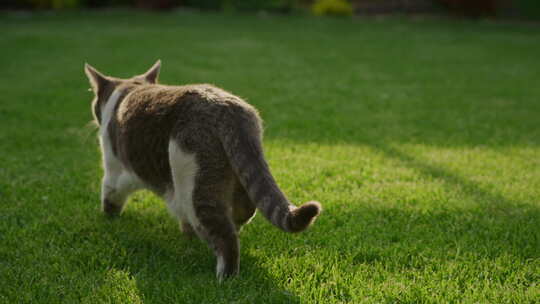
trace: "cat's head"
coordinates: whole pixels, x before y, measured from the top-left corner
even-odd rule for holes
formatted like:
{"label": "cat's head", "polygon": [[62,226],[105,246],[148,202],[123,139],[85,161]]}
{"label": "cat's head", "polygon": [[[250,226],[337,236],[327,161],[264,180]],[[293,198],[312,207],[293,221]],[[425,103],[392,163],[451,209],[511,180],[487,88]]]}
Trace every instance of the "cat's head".
{"label": "cat's head", "polygon": [[104,75],[87,63],[85,65],[84,70],[91,84],[91,89],[94,93],[94,98],[92,102],[92,113],[97,124],[100,125],[101,123],[102,112],[107,102],[115,90],[122,87],[131,87],[140,85],[157,84],[159,73],[161,65],[161,61],[159,59],[148,71],[140,75],[137,75],[128,79],[123,79]]}

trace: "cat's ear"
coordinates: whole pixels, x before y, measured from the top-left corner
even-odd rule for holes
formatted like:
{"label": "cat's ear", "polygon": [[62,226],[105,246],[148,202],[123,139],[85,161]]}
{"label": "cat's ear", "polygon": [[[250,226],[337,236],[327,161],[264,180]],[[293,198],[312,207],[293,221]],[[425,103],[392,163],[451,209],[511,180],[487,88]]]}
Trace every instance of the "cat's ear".
{"label": "cat's ear", "polygon": [[147,82],[154,84],[156,84],[158,80],[160,70],[161,66],[161,60],[157,60],[157,62],[145,73],[139,76],[140,77],[144,78]]}
{"label": "cat's ear", "polygon": [[109,81],[106,76],[105,76],[93,67],[87,63],[85,63],[85,65],[84,69],[87,76],[92,87],[92,89],[96,95],[98,91],[102,88],[106,86]]}

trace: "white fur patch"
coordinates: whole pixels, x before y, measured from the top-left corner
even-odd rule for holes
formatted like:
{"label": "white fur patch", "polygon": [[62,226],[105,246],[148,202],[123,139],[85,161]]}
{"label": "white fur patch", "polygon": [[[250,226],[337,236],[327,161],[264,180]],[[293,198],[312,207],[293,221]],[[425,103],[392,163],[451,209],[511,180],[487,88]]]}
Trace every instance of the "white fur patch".
{"label": "white fur patch", "polygon": [[142,182],[133,174],[125,169],[119,160],[114,156],[108,132],[108,126],[113,116],[118,100],[122,93],[120,90],[115,90],[111,95],[101,110],[102,121],[100,129],[100,144],[102,151],[103,162],[105,174],[103,179],[102,188],[102,201],[106,198],[110,197],[119,203],[122,203],[130,193],[142,187]]}
{"label": "white fur patch", "polygon": [[196,160],[195,154],[186,153],[179,147],[177,143],[171,140],[168,149],[170,166],[171,166],[174,189],[174,193],[167,194],[169,198],[167,201],[170,212],[181,220],[186,221],[193,227],[196,233],[198,233],[200,225],[198,218],[197,218],[193,204],[193,190],[195,186],[195,181],[197,173],[199,169]]}
{"label": "white fur patch", "polygon": [[223,256],[219,255],[218,254],[217,258],[216,275],[218,279],[218,280],[222,280],[224,275],[225,267],[225,261]]}
{"label": "white fur patch", "polygon": [[104,106],[102,106],[101,112],[102,122],[100,132],[103,137],[103,133],[107,131],[107,127],[114,113],[114,108],[115,110],[119,97],[121,96],[122,92],[121,90],[115,89],[107,101]]}
{"label": "white fur patch", "polygon": [[115,90],[111,95],[101,110],[102,122],[100,128],[100,143],[102,150],[102,154],[105,171],[105,180],[107,180],[107,174],[113,176],[115,180],[122,172],[122,166],[120,162],[114,155],[112,149],[108,132],[108,126],[114,113],[115,108],[121,93],[119,90]]}

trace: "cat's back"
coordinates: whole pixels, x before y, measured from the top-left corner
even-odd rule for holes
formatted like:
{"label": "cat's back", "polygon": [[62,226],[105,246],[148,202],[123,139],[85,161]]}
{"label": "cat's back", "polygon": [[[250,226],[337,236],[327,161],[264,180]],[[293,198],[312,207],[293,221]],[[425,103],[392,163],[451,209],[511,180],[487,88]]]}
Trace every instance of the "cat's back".
{"label": "cat's back", "polygon": [[145,121],[150,116],[162,117],[165,115],[173,115],[178,116],[183,114],[191,116],[193,111],[201,112],[206,110],[210,111],[214,108],[235,105],[250,107],[238,97],[224,90],[209,84],[195,84],[193,85],[174,86],[158,85],[144,85],[136,88],[129,93],[119,106],[117,115],[120,120],[127,120],[134,119],[138,117],[145,117]]}

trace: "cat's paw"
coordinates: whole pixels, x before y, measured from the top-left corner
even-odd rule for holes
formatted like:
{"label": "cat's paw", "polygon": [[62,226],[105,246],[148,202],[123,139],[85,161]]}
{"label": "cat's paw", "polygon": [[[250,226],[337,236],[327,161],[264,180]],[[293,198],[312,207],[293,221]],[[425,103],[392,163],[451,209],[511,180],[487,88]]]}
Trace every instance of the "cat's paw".
{"label": "cat's paw", "polygon": [[102,204],[102,208],[104,213],[107,215],[112,217],[120,215],[120,214],[122,210],[122,206],[119,206],[115,204],[111,201],[107,199],[105,199]]}
{"label": "cat's paw", "polygon": [[238,264],[228,263],[226,263],[226,259],[222,256],[218,256],[217,261],[216,272],[216,276],[219,282],[222,282],[226,279],[236,276],[239,272],[239,268]]}

